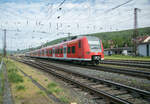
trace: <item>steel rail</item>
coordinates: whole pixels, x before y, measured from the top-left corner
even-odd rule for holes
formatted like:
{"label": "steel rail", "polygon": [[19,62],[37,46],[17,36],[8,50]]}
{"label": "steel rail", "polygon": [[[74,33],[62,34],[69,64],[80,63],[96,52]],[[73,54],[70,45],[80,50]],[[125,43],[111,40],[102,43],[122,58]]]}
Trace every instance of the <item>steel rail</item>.
{"label": "steel rail", "polygon": [[132,76],[134,76],[142,78],[150,79],[150,72],[142,71],[140,71],[132,69],[119,68],[115,68],[104,66],[85,66],[88,68],[96,70],[104,71],[116,73],[124,74]]}
{"label": "steel rail", "polygon": [[69,78],[69,77],[62,75],[61,74],[56,72],[52,70],[50,69],[52,68],[45,67],[39,63],[30,62],[24,61],[18,61],[24,63],[36,68],[41,69],[59,78],[66,80],[66,81],[77,85],[77,86],[83,88],[81,89],[85,89],[92,93],[96,94],[98,96],[106,98],[104,99],[109,99],[110,103],[113,102],[111,103],[122,104],[133,104],[127,101],[114,96],[103,91],[98,90],[91,87],[85,84],[78,82],[80,81],[76,81],[74,80]]}
{"label": "steel rail", "polygon": [[110,62],[116,62],[129,63],[142,64],[150,64],[150,61],[146,61],[138,60],[123,60],[119,59],[121,60],[117,59],[119,60],[115,59],[114,60],[112,59],[106,59],[103,61]]}
{"label": "steel rail", "polygon": [[102,61],[101,64],[108,64],[115,65],[126,66],[135,67],[146,68],[150,69],[150,65],[142,64],[138,64],[126,63],[112,62]]}
{"label": "steel rail", "polygon": [[[107,72],[105,71],[110,72],[124,74],[132,76],[134,76],[142,78],[150,79],[150,72],[142,71],[140,71],[132,69],[119,68],[115,68],[104,66],[90,66],[92,65],[83,66],[71,63],[64,63],[62,64],[72,65],[80,67],[87,68],[93,70],[103,71]],[[39,61],[42,62],[44,61]]]}
{"label": "steel rail", "polygon": [[[106,83],[109,85],[115,86],[126,89],[130,92],[138,93],[140,96],[148,98],[150,97],[150,92],[138,89],[124,85],[120,84],[105,80],[101,80],[91,76],[84,75],[80,73],[69,71],[63,68],[58,67],[54,66],[51,66],[51,68],[59,70],[57,69],[61,70],[60,69],[66,72],[68,72],[74,74],[79,75],[86,78],[101,82]],[[38,65],[42,64],[41,67],[44,67],[47,69],[49,66],[50,68],[50,65],[46,65],[46,64],[43,66],[43,63],[33,63]],[[27,63],[30,64],[34,62],[32,62]]]}
{"label": "steel rail", "polygon": [[59,67],[52,65],[48,65],[50,64],[39,62],[42,64],[48,67],[50,66],[55,69],[63,70],[63,71],[72,73],[78,75],[82,75],[80,76],[86,77],[92,79],[94,79],[96,81],[100,81],[111,85],[115,85],[129,90],[131,92],[137,92],[141,94],[141,96],[145,96],[150,97],[150,92],[143,90],[142,90],[128,86],[121,84],[106,80],[99,79],[95,77],[89,75],[85,75],[78,72],[71,71],[67,69]]}

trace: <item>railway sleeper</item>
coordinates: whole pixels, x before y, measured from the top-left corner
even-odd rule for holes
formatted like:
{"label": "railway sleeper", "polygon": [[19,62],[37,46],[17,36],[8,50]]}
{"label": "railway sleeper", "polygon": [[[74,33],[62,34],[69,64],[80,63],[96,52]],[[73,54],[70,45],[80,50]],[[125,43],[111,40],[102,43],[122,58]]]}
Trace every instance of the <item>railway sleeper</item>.
{"label": "railway sleeper", "polygon": [[[80,86],[79,88],[82,88],[83,90],[87,90],[87,88],[84,88],[83,85],[82,86],[80,82],[75,82],[81,85]],[[61,76],[57,74],[54,76],[56,76],[62,79],[62,76]],[[89,90],[92,91],[92,93],[94,93],[92,89],[90,87]],[[47,70],[45,71],[47,71],[51,73],[53,73]],[[68,82],[72,82],[68,80],[67,83]],[[66,78],[63,79],[67,80]],[[44,70],[43,67],[42,69]],[[103,91],[102,90],[102,92],[103,92]],[[127,94],[128,94],[128,93],[127,92]],[[121,96],[121,95],[120,94],[120,96]],[[123,96],[123,95],[122,94],[122,96]],[[131,96],[131,95],[130,94],[130,96]],[[129,97],[128,96],[128,98],[129,98]]]}

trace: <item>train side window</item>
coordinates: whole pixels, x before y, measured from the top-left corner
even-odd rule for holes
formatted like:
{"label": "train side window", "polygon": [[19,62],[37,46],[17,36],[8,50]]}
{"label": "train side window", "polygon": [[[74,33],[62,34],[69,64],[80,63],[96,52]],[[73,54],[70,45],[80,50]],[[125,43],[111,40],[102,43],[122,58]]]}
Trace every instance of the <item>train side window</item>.
{"label": "train side window", "polygon": [[42,55],[44,55],[44,50],[42,50]]}
{"label": "train side window", "polygon": [[48,50],[46,50],[46,55],[48,55]]}
{"label": "train side window", "polygon": [[81,40],[79,40],[79,42],[78,47],[81,48]]}
{"label": "train side window", "polygon": [[60,49],[58,47],[58,54],[60,54]]}
{"label": "train side window", "polygon": [[55,53],[55,49],[53,49],[53,55]]}
{"label": "train side window", "polygon": [[66,46],[63,51],[65,54],[66,52]]}
{"label": "train side window", "polygon": [[75,53],[75,46],[72,46],[72,53]]}
{"label": "train side window", "polygon": [[51,50],[49,50],[49,54],[51,54]]}
{"label": "train side window", "polygon": [[68,49],[67,52],[68,53],[70,53],[70,47],[66,48]]}
{"label": "train side window", "polygon": [[55,49],[55,54],[57,54],[57,49]]}
{"label": "train side window", "polygon": [[63,53],[63,49],[61,47],[61,55]]}

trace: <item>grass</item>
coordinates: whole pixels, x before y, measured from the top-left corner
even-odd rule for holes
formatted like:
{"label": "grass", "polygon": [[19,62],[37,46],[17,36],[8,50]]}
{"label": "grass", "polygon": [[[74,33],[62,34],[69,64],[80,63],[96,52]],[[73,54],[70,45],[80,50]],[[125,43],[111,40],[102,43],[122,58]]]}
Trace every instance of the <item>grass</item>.
{"label": "grass", "polygon": [[11,82],[10,86],[11,84],[12,95],[14,99],[14,102],[17,104],[22,104],[20,103],[29,104],[55,104],[51,102],[53,102],[53,101],[49,99],[45,92],[40,91],[40,90],[32,81],[32,80],[25,76],[24,75],[21,71],[18,70],[18,68],[25,72],[26,73],[32,76],[32,74],[31,73],[35,73],[36,72],[29,69],[32,72],[30,73],[28,73],[25,71],[27,70],[25,66],[27,65],[24,65],[21,67],[18,66],[21,64],[12,60],[8,59],[7,64],[8,73],[9,81]]}
{"label": "grass", "polygon": [[2,59],[0,55],[0,64]]}
{"label": "grass", "polygon": [[128,60],[137,60],[150,61],[150,57],[142,57],[136,56],[132,56],[118,55],[112,55],[110,56],[106,56],[103,58],[108,59],[115,59]]}
{"label": "grass", "polygon": [[45,79],[45,81],[48,81],[48,79]]}
{"label": "grass", "polygon": [[5,60],[7,66],[8,74],[8,78],[9,82],[14,83],[18,83],[23,82],[23,80],[22,76],[18,74],[18,72],[17,68],[14,63],[13,61],[7,60],[8,61]]}
{"label": "grass", "polygon": [[0,95],[0,104],[2,104],[3,95],[4,91],[4,77],[3,70],[0,71],[0,77],[1,81],[0,84],[1,82]]}
{"label": "grass", "polygon": [[11,68],[9,68],[8,73],[8,78],[11,83],[16,83],[23,82],[23,80],[22,76],[21,76],[16,72],[18,72],[17,69]]}
{"label": "grass", "polygon": [[54,88],[58,85],[56,83],[52,82],[53,83],[49,83],[47,87],[50,88]]}
{"label": "grass", "polygon": [[[48,93],[51,94],[52,94],[62,101],[63,102],[64,102],[78,101],[77,99],[72,96],[69,95],[72,95],[71,92],[68,91],[68,90],[61,87],[60,86],[59,84],[54,81],[54,80],[49,77],[48,77],[45,75],[41,73],[34,68],[32,68],[26,65],[18,63],[17,61],[16,64],[16,65],[26,73],[31,76],[32,76],[33,79],[37,79],[37,82],[41,84],[41,85],[47,89],[47,94]],[[38,90],[37,92],[36,90],[36,95],[39,96],[44,94],[46,96],[47,96],[46,93],[46,92],[45,92]],[[29,84],[23,84],[27,86],[25,87],[29,89],[27,85]],[[66,103],[64,104],[68,104],[70,103]],[[28,90],[24,91],[27,92],[27,91]],[[32,71],[35,70],[34,72]],[[29,80],[28,82],[30,82]]]}
{"label": "grass", "polygon": [[60,100],[65,103],[69,103],[68,98],[64,97],[66,96],[62,96],[61,95]]}
{"label": "grass", "polygon": [[[48,91],[49,93],[53,93],[58,94],[62,92],[63,92],[63,90],[59,88],[58,89],[58,85],[56,83],[52,82],[47,85]],[[69,102],[68,98],[61,94],[59,97],[59,99],[63,102],[67,104],[68,102],[69,104]]]}
{"label": "grass", "polygon": [[25,86],[23,85],[16,85],[16,89],[17,91],[24,90],[25,92]]}
{"label": "grass", "polygon": [[44,91],[40,90],[37,92],[37,94],[42,95],[46,96],[44,95],[46,95]]}
{"label": "grass", "polygon": [[52,82],[47,85],[48,91],[50,93],[54,93],[58,94],[58,93],[62,92],[62,89],[58,88],[56,83]]}

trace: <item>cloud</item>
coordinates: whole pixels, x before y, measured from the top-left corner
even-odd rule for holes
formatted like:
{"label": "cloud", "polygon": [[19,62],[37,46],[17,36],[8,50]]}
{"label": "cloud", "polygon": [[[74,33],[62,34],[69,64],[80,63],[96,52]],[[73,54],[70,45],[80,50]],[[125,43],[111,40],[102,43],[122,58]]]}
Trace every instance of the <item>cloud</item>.
{"label": "cloud", "polygon": [[[145,27],[150,26],[149,18],[150,18],[150,0],[137,0],[139,1],[134,0],[131,2],[125,5],[111,11],[107,13],[106,11],[112,8],[125,2],[125,0],[91,0],[93,1],[85,0],[71,0],[67,1],[62,5],[60,10],[58,7],[62,0],[56,0],[58,1],[53,0],[44,2],[41,0],[14,0],[1,0],[0,3],[0,28],[5,28],[9,30],[20,30],[20,32],[14,31],[7,31],[8,41],[8,49],[15,49],[19,48],[21,49],[26,48],[30,46],[36,46],[44,42],[53,40],[58,38],[67,36],[67,34],[57,34],[62,32],[66,33],[70,32],[74,35],[85,34],[100,32],[120,30],[129,29],[133,28],[133,20],[134,18],[133,11],[135,7],[142,10],[138,13],[138,27]],[[4,32],[0,31],[0,40]],[[2,45],[0,42],[0,48]]]}

